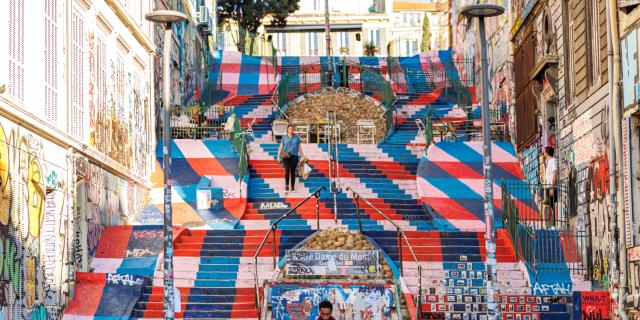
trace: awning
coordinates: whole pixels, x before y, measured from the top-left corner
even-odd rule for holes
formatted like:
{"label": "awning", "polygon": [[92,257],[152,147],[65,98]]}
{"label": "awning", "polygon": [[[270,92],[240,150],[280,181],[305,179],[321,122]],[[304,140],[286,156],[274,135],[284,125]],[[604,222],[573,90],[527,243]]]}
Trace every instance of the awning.
{"label": "awning", "polygon": [[[278,26],[265,26],[265,31],[268,33],[280,33],[303,32],[324,32],[325,24],[310,24],[298,25],[292,24],[294,25]],[[330,28],[332,32],[345,31],[362,31],[362,23],[338,23],[336,24],[331,24]]]}

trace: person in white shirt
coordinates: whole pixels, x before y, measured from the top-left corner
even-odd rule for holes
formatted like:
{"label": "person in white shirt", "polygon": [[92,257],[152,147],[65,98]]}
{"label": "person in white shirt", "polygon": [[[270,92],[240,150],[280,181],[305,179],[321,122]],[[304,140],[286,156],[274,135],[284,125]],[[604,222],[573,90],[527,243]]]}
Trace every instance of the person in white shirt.
{"label": "person in white shirt", "polygon": [[544,181],[545,201],[544,199],[545,204],[549,206],[550,210],[550,215],[546,218],[549,226],[554,227],[555,225],[555,204],[557,200],[557,190],[558,174],[557,161],[554,157],[554,149],[551,147],[544,147],[545,169],[545,177]]}

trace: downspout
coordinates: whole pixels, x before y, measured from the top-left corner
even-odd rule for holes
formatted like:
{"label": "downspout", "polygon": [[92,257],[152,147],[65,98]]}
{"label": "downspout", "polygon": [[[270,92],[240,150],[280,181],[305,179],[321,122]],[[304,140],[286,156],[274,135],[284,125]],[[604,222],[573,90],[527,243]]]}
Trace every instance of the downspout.
{"label": "downspout", "polygon": [[609,120],[611,131],[609,134],[609,168],[610,180],[609,184],[612,217],[611,230],[614,239],[613,254],[618,257],[613,259],[614,264],[619,261],[618,266],[611,264],[612,270],[618,270],[618,285],[617,292],[614,292],[613,297],[616,302],[619,319],[628,320],[624,307],[624,303],[626,295],[626,270],[627,262],[625,249],[625,232],[621,232],[619,228],[624,225],[624,213],[619,207],[621,200],[622,193],[617,190],[619,184],[622,191],[622,184],[616,182],[617,173],[620,167],[618,156],[622,155],[621,138],[618,81],[620,81],[620,60],[618,27],[617,6],[616,0],[608,0],[606,3],[607,17],[608,73],[608,81],[610,93],[609,110]]}

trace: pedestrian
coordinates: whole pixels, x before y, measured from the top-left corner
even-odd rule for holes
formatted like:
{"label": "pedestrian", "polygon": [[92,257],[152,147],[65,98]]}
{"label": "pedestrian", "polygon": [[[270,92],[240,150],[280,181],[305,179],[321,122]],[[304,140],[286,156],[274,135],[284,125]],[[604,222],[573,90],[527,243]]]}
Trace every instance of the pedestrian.
{"label": "pedestrian", "polygon": [[319,316],[316,320],[335,320],[332,316],[332,309],[333,307],[330,301],[324,300],[318,305]]}
{"label": "pedestrian", "polygon": [[282,137],[277,156],[278,163],[283,163],[285,171],[285,195],[290,191],[294,193],[295,189],[296,173],[299,157],[303,157],[304,155],[302,151],[300,137],[296,134],[294,134],[294,129],[293,125],[287,125],[287,133]]}
{"label": "pedestrian", "polygon": [[548,206],[550,213],[546,218],[548,222],[548,226],[555,227],[555,218],[556,220],[555,211],[556,213],[555,206],[558,197],[557,190],[558,173],[557,162],[554,156],[554,148],[550,147],[544,147],[545,170],[544,193],[545,197],[544,204]]}

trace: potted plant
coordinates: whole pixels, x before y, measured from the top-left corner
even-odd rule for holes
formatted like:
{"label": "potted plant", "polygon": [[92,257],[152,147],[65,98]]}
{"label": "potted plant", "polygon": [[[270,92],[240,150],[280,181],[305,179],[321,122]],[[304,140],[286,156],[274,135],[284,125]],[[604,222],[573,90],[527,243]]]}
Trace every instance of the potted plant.
{"label": "potted plant", "polygon": [[372,42],[369,42],[364,44],[364,55],[367,56],[373,56],[377,53],[378,49],[376,45]]}

